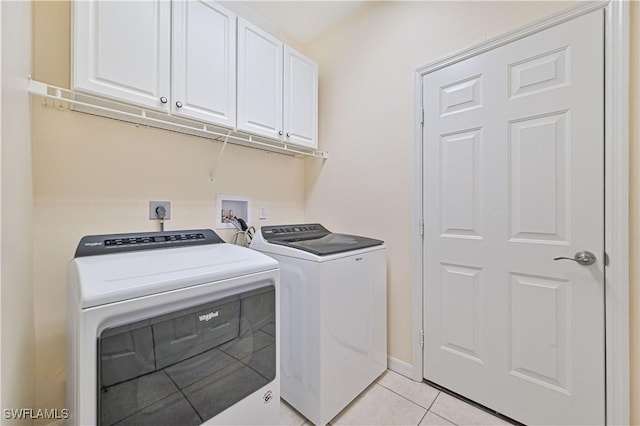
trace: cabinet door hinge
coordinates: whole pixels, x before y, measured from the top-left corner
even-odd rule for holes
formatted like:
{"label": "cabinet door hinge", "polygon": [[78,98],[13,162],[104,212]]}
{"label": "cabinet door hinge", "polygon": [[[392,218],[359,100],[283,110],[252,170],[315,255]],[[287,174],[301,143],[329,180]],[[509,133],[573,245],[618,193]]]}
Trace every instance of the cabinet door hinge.
{"label": "cabinet door hinge", "polygon": [[424,236],[424,219],[421,218],[419,221],[419,230],[420,236]]}
{"label": "cabinet door hinge", "polygon": [[424,348],[424,330],[420,330],[420,342],[421,348]]}
{"label": "cabinet door hinge", "polygon": [[424,125],[424,109],[422,109],[421,112],[421,124]]}

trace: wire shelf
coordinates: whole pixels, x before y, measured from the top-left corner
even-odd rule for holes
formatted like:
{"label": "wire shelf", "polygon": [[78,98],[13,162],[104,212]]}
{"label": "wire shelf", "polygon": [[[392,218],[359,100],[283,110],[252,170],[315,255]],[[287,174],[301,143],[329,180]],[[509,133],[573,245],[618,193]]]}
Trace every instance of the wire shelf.
{"label": "wire shelf", "polygon": [[60,109],[80,112],[145,126],[162,129],[195,136],[224,143],[228,143],[285,155],[300,157],[306,156],[324,159],[329,157],[328,152],[305,148],[231,129],[173,116],[160,112],[74,91],[29,79],[29,94],[45,99],[45,105]]}

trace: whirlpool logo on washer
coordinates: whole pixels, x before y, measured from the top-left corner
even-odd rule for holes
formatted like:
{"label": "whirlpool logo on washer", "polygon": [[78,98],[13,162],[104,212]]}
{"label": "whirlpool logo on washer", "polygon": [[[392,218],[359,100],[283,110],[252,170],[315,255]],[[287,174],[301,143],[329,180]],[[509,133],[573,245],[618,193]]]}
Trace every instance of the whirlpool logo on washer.
{"label": "whirlpool logo on washer", "polygon": [[91,242],[83,244],[87,247],[103,246],[102,242]]}
{"label": "whirlpool logo on washer", "polygon": [[210,320],[219,316],[219,311],[215,311],[217,312],[211,312],[207,314],[201,315],[199,317],[199,321],[202,322],[207,322]]}

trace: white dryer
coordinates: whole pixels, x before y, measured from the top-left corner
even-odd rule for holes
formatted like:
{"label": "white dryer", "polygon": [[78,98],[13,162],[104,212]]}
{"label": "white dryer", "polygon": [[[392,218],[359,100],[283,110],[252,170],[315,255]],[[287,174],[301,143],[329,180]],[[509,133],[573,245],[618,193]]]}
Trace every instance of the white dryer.
{"label": "white dryer", "polygon": [[283,398],[316,425],[325,425],[341,411],[387,368],[386,273],[386,251],[383,241],[364,237],[332,233],[318,223],[297,225],[265,226],[254,236],[251,247],[269,255],[280,262],[281,276],[281,393]]}
{"label": "white dryer", "polygon": [[71,424],[122,425],[276,424],[279,412],[279,270],[276,260],[251,250],[225,243],[211,230],[90,236],[82,239],[68,269],[68,335],[67,396]]}

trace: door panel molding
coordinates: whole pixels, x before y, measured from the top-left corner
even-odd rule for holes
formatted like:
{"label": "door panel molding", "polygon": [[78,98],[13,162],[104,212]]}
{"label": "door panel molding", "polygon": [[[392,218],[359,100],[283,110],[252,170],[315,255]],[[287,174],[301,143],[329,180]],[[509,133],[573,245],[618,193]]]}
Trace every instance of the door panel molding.
{"label": "door panel molding", "polygon": [[[510,32],[416,69],[414,84],[414,223],[413,232],[414,238],[413,305],[412,378],[420,381],[423,377],[423,349],[421,344],[423,312],[423,175],[425,171],[423,163],[422,130],[422,87],[423,77],[432,72],[600,9],[604,9],[605,21],[604,31],[605,47],[605,135],[604,139],[605,159],[605,249],[610,261],[605,269],[606,385],[606,412],[608,424],[629,424],[630,419],[629,358],[629,221],[629,164],[629,6],[628,2],[608,1],[598,1],[579,4],[521,28]],[[531,64],[541,75],[537,84],[522,87],[512,95],[516,96],[528,94],[527,88],[537,91],[546,89],[547,84],[559,85],[562,75],[555,75],[555,83],[551,80],[544,81],[545,61],[558,61],[562,52],[551,52],[543,58],[533,58]],[[466,85],[466,95],[473,97],[472,85]],[[518,63],[512,69],[515,73],[524,69],[517,70]]]}

